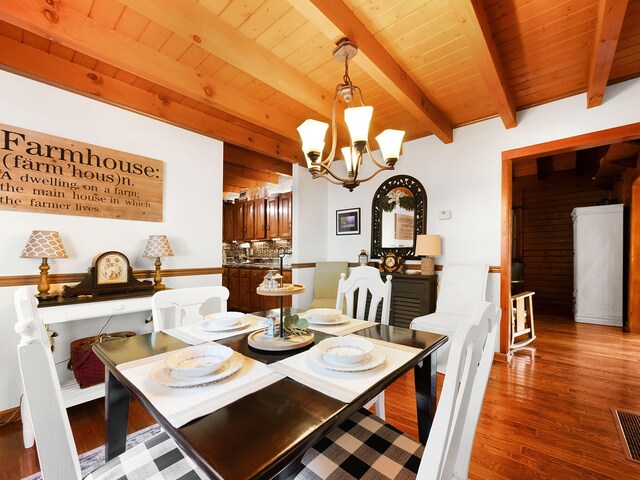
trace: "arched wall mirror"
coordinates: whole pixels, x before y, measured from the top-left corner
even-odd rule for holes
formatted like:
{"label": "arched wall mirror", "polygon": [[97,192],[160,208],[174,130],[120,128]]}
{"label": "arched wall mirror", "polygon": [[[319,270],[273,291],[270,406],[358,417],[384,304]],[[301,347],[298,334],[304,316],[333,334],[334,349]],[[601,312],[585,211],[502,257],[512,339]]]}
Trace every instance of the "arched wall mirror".
{"label": "arched wall mirror", "polygon": [[381,184],[373,197],[372,206],[371,258],[379,258],[387,252],[391,252],[408,259],[419,259],[415,254],[416,235],[426,233],[426,219],[427,197],[423,186],[416,178],[406,175],[399,175],[390,178]]}

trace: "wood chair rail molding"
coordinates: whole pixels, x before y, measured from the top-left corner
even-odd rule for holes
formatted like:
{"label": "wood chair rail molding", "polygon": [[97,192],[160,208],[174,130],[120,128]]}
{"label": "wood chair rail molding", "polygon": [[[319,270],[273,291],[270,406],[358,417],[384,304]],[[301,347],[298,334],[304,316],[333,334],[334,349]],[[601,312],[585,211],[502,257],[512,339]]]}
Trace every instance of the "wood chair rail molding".
{"label": "wood chair rail molding", "polygon": [[[311,262],[307,263],[295,263],[291,265],[291,268],[294,269],[315,268],[316,264],[317,263]],[[404,265],[406,270],[421,270],[421,263],[410,263],[412,264],[405,263]],[[501,266],[489,266],[489,273],[501,273]],[[359,266],[361,264],[354,262],[349,262],[348,265],[350,268]],[[439,264],[434,266],[436,271],[442,271],[443,265]],[[377,262],[370,262],[370,266],[377,266]]]}
{"label": "wood chair rail molding", "polygon": [[[510,294],[511,264],[512,194],[513,164],[520,161],[590,148],[640,139],[640,122],[626,125],[518,148],[502,152],[501,229],[501,257],[500,304],[502,311],[502,317],[500,337],[500,353],[507,354],[509,349],[510,321],[509,310],[511,306]],[[637,179],[633,185],[634,189],[630,217],[632,229],[629,246],[631,252],[628,277],[628,309],[627,330],[633,333],[640,333],[640,293],[637,286],[640,282],[640,268],[637,255],[634,259],[634,253],[640,256],[640,236],[632,230],[640,227],[640,186]]]}
{"label": "wood chair rail molding", "polygon": [[[196,268],[162,269],[162,278],[172,277],[223,274],[223,267],[208,267],[206,268]],[[39,282],[39,275],[20,275],[16,276],[0,276],[0,287],[22,286],[35,285]],[[53,274],[49,275],[50,284],[76,283],[81,281],[86,277],[86,273],[63,273],[61,274]],[[134,270],[134,276],[137,278],[152,278],[155,274],[155,270]]]}

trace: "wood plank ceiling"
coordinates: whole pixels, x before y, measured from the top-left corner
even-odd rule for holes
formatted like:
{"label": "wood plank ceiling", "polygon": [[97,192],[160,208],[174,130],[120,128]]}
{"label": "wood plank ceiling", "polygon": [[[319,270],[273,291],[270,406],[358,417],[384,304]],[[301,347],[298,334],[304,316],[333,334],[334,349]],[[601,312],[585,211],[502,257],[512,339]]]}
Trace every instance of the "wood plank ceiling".
{"label": "wood plank ceiling", "polygon": [[588,91],[588,107],[596,107],[606,100],[605,85],[640,76],[640,0],[22,0],[0,2],[0,63],[6,69],[124,107],[225,141],[225,191],[231,191],[277,181],[278,176],[291,175],[292,164],[304,164],[296,128],[306,117],[326,120],[331,117],[333,92],[343,73],[343,65],[333,60],[331,52],[340,38],[348,37],[360,47],[360,52],[350,65],[351,78],[363,89],[367,103],[375,107],[372,137],[385,127],[407,130],[407,140],[433,134],[446,144],[454,140],[452,128],[499,115],[506,129],[517,127],[517,110]]}

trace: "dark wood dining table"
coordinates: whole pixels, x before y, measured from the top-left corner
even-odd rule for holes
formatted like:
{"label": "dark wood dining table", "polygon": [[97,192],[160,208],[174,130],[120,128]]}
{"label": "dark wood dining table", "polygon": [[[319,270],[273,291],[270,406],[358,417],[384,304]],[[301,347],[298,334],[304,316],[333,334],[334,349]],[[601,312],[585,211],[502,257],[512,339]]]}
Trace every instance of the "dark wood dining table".
{"label": "dark wood dining table", "polygon": [[[188,344],[160,331],[102,343],[93,347],[96,354],[106,366],[106,455],[109,460],[125,451],[130,394],[134,395],[185,452],[212,478],[243,479],[284,478],[296,470],[305,451],[410,369],[414,368],[419,439],[424,445],[428,436],[436,407],[436,350],[448,340],[446,336],[375,323],[371,327],[355,332],[356,335],[412,347],[421,350],[416,356],[349,403],[342,402],[287,377],[179,428],[173,427],[144,395],[117,369],[117,365],[182,348]],[[216,341],[267,365],[301,352],[297,350],[285,352],[259,352],[248,345],[248,332]],[[315,343],[332,336],[315,331]],[[274,311],[255,312],[259,316],[267,316]]]}

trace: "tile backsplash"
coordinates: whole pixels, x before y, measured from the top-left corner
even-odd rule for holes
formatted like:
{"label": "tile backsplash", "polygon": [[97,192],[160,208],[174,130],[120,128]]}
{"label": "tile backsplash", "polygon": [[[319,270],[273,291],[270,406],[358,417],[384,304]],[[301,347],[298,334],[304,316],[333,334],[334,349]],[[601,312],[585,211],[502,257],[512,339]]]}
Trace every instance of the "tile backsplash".
{"label": "tile backsplash", "polygon": [[[255,241],[245,242],[250,244],[251,248],[241,248],[241,242],[223,242],[223,264],[238,263],[248,260],[253,260],[265,262],[270,260],[275,262],[279,260],[278,253],[278,248],[283,247],[287,252],[291,252],[292,247],[292,243],[290,239],[279,239],[275,240]],[[287,257],[285,257],[285,263],[287,263]]]}

